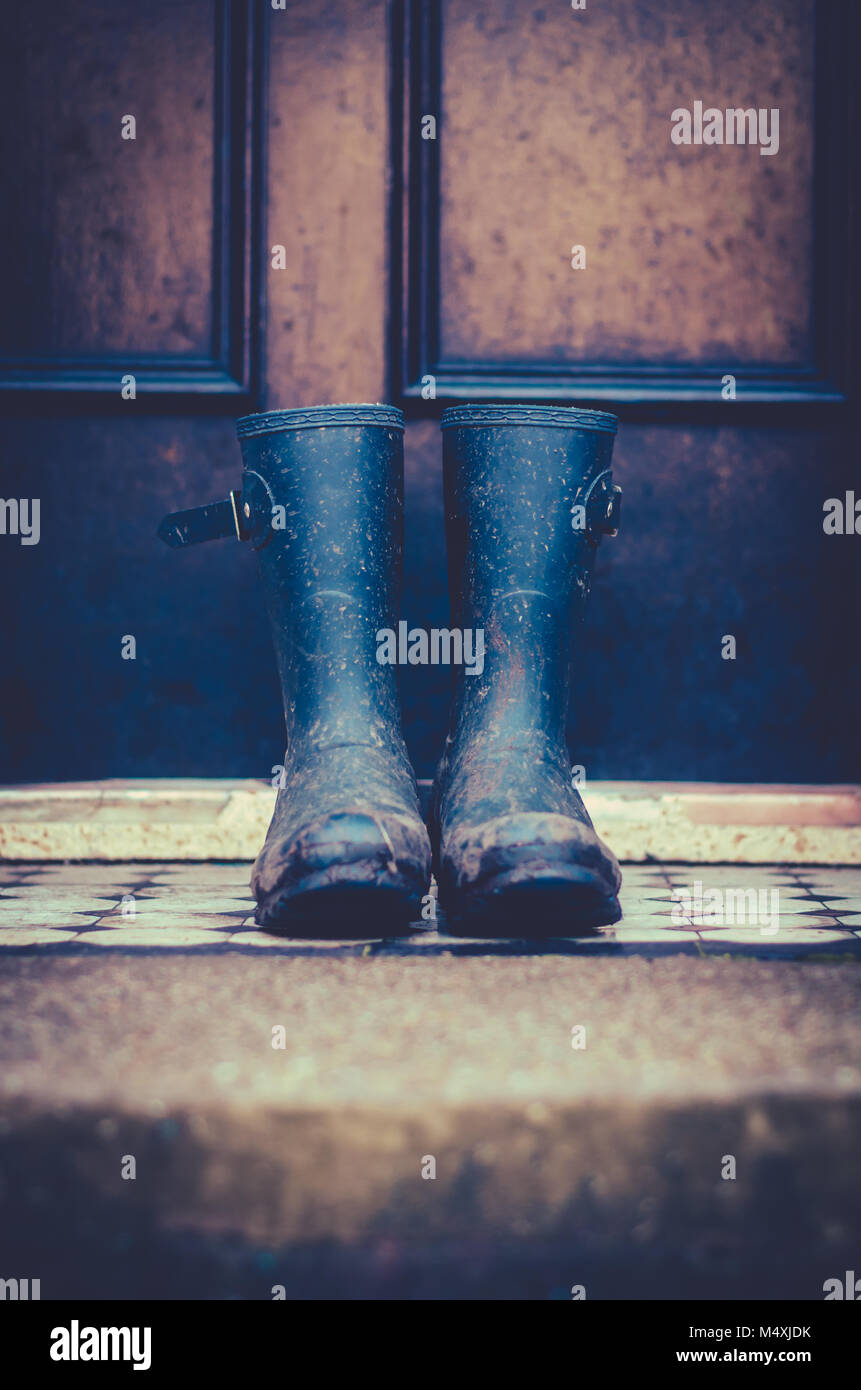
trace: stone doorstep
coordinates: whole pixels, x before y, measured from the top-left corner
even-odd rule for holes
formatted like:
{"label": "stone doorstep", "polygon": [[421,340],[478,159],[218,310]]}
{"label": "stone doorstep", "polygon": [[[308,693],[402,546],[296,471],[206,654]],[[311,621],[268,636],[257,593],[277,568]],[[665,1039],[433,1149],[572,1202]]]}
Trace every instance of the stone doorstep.
{"label": "stone doorstep", "polygon": [[[421,1112],[211,1108],[154,1116],[69,1105],[62,1113],[27,1103],[6,1106],[4,1153],[15,1204],[0,1197],[10,1266],[43,1268],[42,1293],[59,1298],[184,1298],[244,1298],[270,1301],[278,1284],[289,1298],[441,1298],[568,1299],[575,1283],[591,1298],[684,1298],[821,1299],[824,1278],[853,1266],[859,1218],[855,1168],[861,1120],[857,1098],[799,1097],[743,1097],[720,1104],[576,1104],[427,1108]],[[120,1154],[132,1154],[147,1181],[122,1183]],[[726,1153],[738,1162],[738,1178],[726,1185],[715,1176]],[[420,1180],[432,1157],[434,1182]]]}
{"label": "stone doorstep", "polygon": [[[5,1026],[0,1081],[0,1226],[6,1271],[42,1278],[42,1298],[272,1298],[272,1285],[285,1285],[288,1297],[547,1297],[581,1283],[590,1298],[821,1299],[825,1280],[858,1267],[861,1205],[856,1163],[861,1135],[861,1071],[858,1064],[858,969],[717,958],[626,959],[496,956],[430,957],[418,969],[403,959],[357,957],[329,962],[297,957],[285,971],[251,952],[231,958],[150,956],[6,961],[0,987]],[[587,1027],[587,1046],[572,1048],[572,1024]],[[284,1048],[272,1047],[272,1026],[287,1024]],[[124,1181],[126,1156],[135,1157],[136,1181]]]}
{"label": "stone doorstep", "polygon": [[[0,861],[252,861],[266,834],[276,791],[266,782],[247,779],[158,779],[0,787]],[[861,787],[854,785],[825,786],[627,782],[592,782],[585,787],[585,798],[598,831],[623,862],[861,865]],[[419,786],[426,802],[429,782]]]}

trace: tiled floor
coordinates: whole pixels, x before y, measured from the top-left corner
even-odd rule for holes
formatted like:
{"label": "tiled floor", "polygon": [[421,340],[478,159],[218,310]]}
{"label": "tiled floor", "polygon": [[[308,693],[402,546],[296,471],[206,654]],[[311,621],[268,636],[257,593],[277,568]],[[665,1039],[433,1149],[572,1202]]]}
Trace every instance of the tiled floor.
{"label": "tiled floor", "polygon": [[[185,949],[203,950],[264,949],[292,955],[320,952],[485,953],[522,949],[514,941],[474,941],[446,934],[443,923],[416,923],[413,932],[396,940],[376,941],[371,928],[362,940],[291,940],[261,931],[254,922],[248,863],[200,864],[10,864],[0,865],[0,948],[24,950]],[[820,955],[831,958],[861,953],[861,867],[841,868],[632,864],[623,868],[622,921],[589,939],[530,941],[529,949],[569,953],[646,954],[742,954],[792,958]]]}

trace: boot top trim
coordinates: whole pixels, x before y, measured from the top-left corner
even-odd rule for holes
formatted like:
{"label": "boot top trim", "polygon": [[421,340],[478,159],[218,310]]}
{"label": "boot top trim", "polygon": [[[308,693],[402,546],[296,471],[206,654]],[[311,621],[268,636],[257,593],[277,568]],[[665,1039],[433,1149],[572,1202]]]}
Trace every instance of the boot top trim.
{"label": "boot top trim", "polygon": [[395,407],[381,404],[345,404],[310,407],[301,409],[276,410],[249,415],[236,420],[236,431],[239,439],[271,432],[335,426],[344,427],[376,426],[404,430],[404,414]]}
{"label": "boot top trim", "polygon": [[464,405],[449,408],[444,411],[441,418],[441,428],[469,426],[501,426],[512,425],[545,428],[585,429],[616,434],[618,420],[616,416],[608,412],[570,407],[554,407],[515,405]]}

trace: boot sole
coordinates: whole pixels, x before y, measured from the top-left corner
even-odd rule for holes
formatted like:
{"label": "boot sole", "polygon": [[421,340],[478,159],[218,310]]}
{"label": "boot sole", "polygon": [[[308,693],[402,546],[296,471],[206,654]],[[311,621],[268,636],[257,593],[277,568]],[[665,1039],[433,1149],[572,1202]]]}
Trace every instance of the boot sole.
{"label": "boot sole", "polygon": [[598,928],[616,923],[622,915],[617,893],[601,875],[587,869],[561,866],[548,867],[546,863],[531,870],[525,865],[499,872],[468,892],[455,895],[440,903],[446,914],[448,931],[454,935],[534,939],[550,937],[583,937],[597,934]]}
{"label": "boot sole", "polygon": [[409,880],[388,876],[385,881],[362,874],[361,866],[355,864],[347,866],[336,866],[318,874],[309,876],[295,886],[274,889],[258,903],[254,919],[258,925],[276,934],[290,937],[350,940],[366,940],[407,934],[411,922],[419,921],[422,892]]}

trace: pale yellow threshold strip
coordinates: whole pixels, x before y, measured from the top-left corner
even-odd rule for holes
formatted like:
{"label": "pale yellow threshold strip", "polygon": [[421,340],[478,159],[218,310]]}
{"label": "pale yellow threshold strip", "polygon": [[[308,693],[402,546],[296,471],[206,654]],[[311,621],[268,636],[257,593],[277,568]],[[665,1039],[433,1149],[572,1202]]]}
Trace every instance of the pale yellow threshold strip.
{"label": "pale yellow threshold strip", "polygon": [[[53,861],[71,860],[132,861],[199,860],[252,860],[263,841],[276,794],[267,782],[232,779],[163,779],[39,785],[0,788],[0,860]],[[598,830],[621,860],[700,863],[861,864],[861,787],[639,782],[592,782],[582,790]]]}

